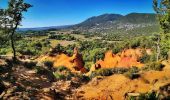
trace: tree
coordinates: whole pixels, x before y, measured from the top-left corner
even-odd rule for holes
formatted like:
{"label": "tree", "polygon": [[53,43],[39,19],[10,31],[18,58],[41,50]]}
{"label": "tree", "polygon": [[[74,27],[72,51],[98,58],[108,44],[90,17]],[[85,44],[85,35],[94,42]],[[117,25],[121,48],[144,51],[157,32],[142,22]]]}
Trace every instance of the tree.
{"label": "tree", "polygon": [[154,37],[153,35],[152,39],[154,42],[152,43],[156,44],[156,61],[159,61],[161,51],[160,46],[160,42],[161,38],[160,40],[160,34],[154,34]]}
{"label": "tree", "polygon": [[159,44],[157,44],[157,46],[158,48],[160,44],[161,49],[161,52],[160,52],[163,57],[166,57],[167,55],[167,53],[170,49],[170,34],[167,33],[170,33],[170,0],[153,0],[153,7],[156,13],[157,13],[157,17],[160,25],[160,27],[162,31],[161,33],[163,34],[160,34],[158,39],[157,39]]}
{"label": "tree", "polygon": [[170,33],[170,0],[161,0],[159,3],[158,0],[153,0],[153,7],[157,14],[160,26],[163,31],[163,33]]}
{"label": "tree", "polygon": [[11,46],[13,51],[13,59],[16,60],[16,52],[14,42],[14,36],[17,29],[20,24],[21,26],[21,22],[23,18],[23,12],[27,12],[28,8],[33,7],[29,4],[24,2],[24,0],[9,0],[8,4],[8,8],[6,9],[1,9],[0,12],[2,15],[0,15],[0,25],[1,23],[0,27],[6,31],[4,32],[10,35]]}

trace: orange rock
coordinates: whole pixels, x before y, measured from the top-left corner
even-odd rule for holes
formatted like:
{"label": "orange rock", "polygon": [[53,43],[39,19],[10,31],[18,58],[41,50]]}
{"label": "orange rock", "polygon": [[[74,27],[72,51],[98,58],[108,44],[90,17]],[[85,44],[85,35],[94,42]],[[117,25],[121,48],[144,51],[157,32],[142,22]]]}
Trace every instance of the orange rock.
{"label": "orange rock", "polygon": [[[113,51],[109,51],[105,53],[105,57],[104,60],[100,60],[96,62],[96,65],[100,65],[102,69],[103,68],[111,68],[118,67],[129,68],[135,66],[140,68],[141,67],[145,65],[139,62],[138,61],[139,57],[143,56],[142,55],[142,49],[136,48],[138,49],[127,49],[122,51],[122,53],[116,54],[116,55],[111,52]],[[149,53],[149,50],[148,51]]]}
{"label": "orange rock", "polygon": [[83,72],[84,74],[86,71],[86,69],[84,67],[84,62],[82,58],[82,55],[78,53],[78,49],[76,48],[74,48],[74,52],[72,57],[70,57],[67,55],[63,53],[55,56],[48,56],[42,57],[42,59],[40,60],[45,61],[53,61],[54,63],[54,67],[64,66],[68,68],[69,69],[74,72],[79,71]]}

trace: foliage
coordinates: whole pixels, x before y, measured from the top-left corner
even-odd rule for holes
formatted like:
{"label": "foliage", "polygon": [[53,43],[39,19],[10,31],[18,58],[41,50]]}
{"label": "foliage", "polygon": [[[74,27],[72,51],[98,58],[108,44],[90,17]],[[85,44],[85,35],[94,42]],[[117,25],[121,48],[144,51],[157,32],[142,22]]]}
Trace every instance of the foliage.
{"label": "foliage", "polygon": [[53,72],[54,77],[55,75],[56,80],[69,80],[75,75],[73,74],[72,74],[70,70],[63,66],[59,66],[61,67],[57,67],[55,72]]}
{"label": "foliage", "polygon": [[75,37],[70,35],[71,34],[59,34],[55,35],[53,34],[49,36],[49,39],[65,40],[70,41],[77,39]]}
{"label": "foliage", "polygon": [[161,54],[162,58],[167,58],[167,53],[170,49],[170,41],[169,43],[170,37],[169,38],[170,28],[170,9],[169,4],[170,6],[170,1],[168,0],[163,0],[157,1],[159,0],[153,0],[153,5],[154,9],[157,14],[158,19],[160,26],[160,27],[162,30],[163,31],[161,35],[160,33],[161,37],[161,44],[160,42],[161,48]]}
{"label": "foliage", "polygon": [[148,55],[146,51],[145,50],[142,52],[142,56],[140,57],[139,57],[138,61],[145,64],[148,63],[156,61],[156,55],[153,50],[151,55]]}
{"label": "foliage", "polygon": [[140,100],[159,100],[159,95],[155,92],[147,92],[149,93],[141,94],[135,99]]}
{"label": "foliage", "polygon": [[55,81],[55,77],[52,71],[42,67],[43,66],[36,66],[35,69],[37,74],[46,76],[47,78],[47,80],[48,78],[50,82],[54,82]]}
{"label": "foliage", "polygon": [[95,71],[92,72],[90,76],[90,78],[93,78],[97,76],[109,76],[113,74],[122,74],[128,71],[128,69],[122,68],[106,68],[108,69],[104,68],[106,69],[99,69]]}
{"label": "foliage", "polygon": [[93,60],[94,63],[99,60],[103,60],[105,55],[103,54],[106,52],[103,51],[99,51],[95,53]]}
{"label": "foliage", "polygon": [[129,69],[125,74],[125,76],[131,79],[135,79],[141,76],[138,74],[139,70],[137,67],[133,67]]}
{"label": "foliage", "polygon": [[8,8],[6,9],[1,9],[0,12],[1,13],[0,16],[0,26],[1,24],[0,28],[6,29],[5,30],[5,32],[9,34],[10,34],[11,46],[13,50],[13,57],[15,61],[16,59],[16,52],[14,42],[14,38],[15,32],[18,27],[21,23],[23,16],[23,12],[27,12],[27,8],[28,10],[31,6],[31,5],[24,2],[24,0],[9,0],[8,4]]}
{"label": "foliage", "polygon": [[164,65],[160,62],[151,62],[147,64],[146,67],[143,68],[143,70],[154,70],[161,71],[163,69]]}
{"label": "foliage", "polygon": [[53,62],[51,61],[44,61],[44,66],[45,66],[49,69],[51,70],[53,67]]}

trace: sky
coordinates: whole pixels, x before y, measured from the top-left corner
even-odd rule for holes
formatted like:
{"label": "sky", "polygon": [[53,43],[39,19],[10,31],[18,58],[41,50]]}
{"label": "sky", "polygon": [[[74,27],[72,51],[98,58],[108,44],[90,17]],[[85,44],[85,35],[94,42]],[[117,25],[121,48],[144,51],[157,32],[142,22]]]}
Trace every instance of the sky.
{"label": "sky", "polygon": [[[22,26],[20,26],[24,28],[43,27],[52,26],[69,25],[76,24],[81,22],[85,20],[90,17],[108,13],[120,14],[125,15],[129,13],[135,12],[140,13],[154,13],[152,6],[152,0],[26,0],[26,2],[31,4],[34,6],[27,11],[29,12],[24,13],[24,18],[22,22]],[[8,0],[0,0],[0,8],[2,8],[6,7]]]}

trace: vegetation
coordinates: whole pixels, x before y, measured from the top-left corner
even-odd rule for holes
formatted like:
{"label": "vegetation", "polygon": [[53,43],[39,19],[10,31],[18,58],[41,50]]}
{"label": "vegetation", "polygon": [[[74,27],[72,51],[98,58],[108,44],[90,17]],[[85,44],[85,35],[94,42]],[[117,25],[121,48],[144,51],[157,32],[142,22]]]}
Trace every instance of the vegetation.
{"label": "vegetation", "polygon": [[[153,0],[153,6],[157,14],[146,14],[132,13],[124,16],[117,14],[106,14],[90,18],[79,24],[60,29],[51,29],[36,31],[28,30],[30,31],[21,31],[17,29],[21,24],[23,17],[23,13],[27,11],[31,6],[31,5],[24,2],[24,0],[10,0],[7,9],[0,9],[0,100],[6,93],[10,93],[12,96],[23,95],[19,98],[25,98],[24,95],[28,96],[26,99],[41,95],[50,94],[50,96],[58,96],[69,97],[78,94],[80,98],[82,96],[77,93],[72,93],[80,86],[85,84],[98,76],[110,76],[108,79],[116,74],[120,74],[120,81],[124,80],[121,87],[116,88],[114,92],[105,90],[113,94],[117,91],[121,89],[123,90],[123,85],[128,85],[132,82],[136,82],[141,81],[145,84],[154,86],[155,82],[150,82],[150,80],[144,79],[145,73],[149,76],[150,72],[159,72],[163,75],[162,72],[169,72],[162,69],[169,64],[168,60],[170,56],[170,39],[170,0],[161,0],[161,2]],[[120,68],[92,68],[90,67],[100,60],[105,60],[105,54],[108,50],[112,50],[112,53],[116,55],[117,59],[121,58],[134,58],[138,64],[145,65],[141,69],[137,67],[128,68],[128,66]],[[71,70],[71,68],[66,66],[55,66],[55,62],[63,52],[65,54],[61,62],[67,59],[69,64],[73,64],[73,67],[78,67],[79,63],[77,60],[77,54],[74,60],[73,49],[78,46],[79,51],[82,55],[83,61],[82,67],[85,67],[89,73],[81,74],[82,69],[76,72]],[[160,98],[160,96],[157,92],[149,92],[133,97],[129,97],[130,100],[156,100]],[[127,56],[123,56],[124,51],[128,49],[138,49],[139,47],[143,56],[133,57],[133,55]],[[169,78],[169,74],[165,75],[159,80],[157,79],[157,75],[154,75],[155,81],[168,82]],[[165,86],[159,88],[159,92],[162,92],[167,95],[169,83]],[[50,60],[41,61],[41,58],[47,58]],[[7,57],[13,53],[13,61],[10,57]],[[138,88],[138,84],[136,85],[134,89]],[[94,87],[98,84],[98,80],[94,86]],[[6,99],[10,96],[7,94]],[[82,90],[81,94],[85,94]],[[152,50],[147,52],[146,50]],[[20,58],[17,61],[16,58]],[[119,80],[119,76],[118,78],[115,80]],[[44,88],[48,86],[48,89]],[[12,88],[14,90],[8,90]],[[113,98],[109,95],[111,99]],[[110,82],[108,81],[103,83]]]}
{"label": "vegetation", "polygon": [[37,62],[29,61],[31,62],[24,62],[24,66],[27,68],[32,69],[36,67]]}
{"label": "vegetation", "polygon": [[97,76],[109,76],[115,74],[122,74],[128,71],[128,69],[122,68],[111,68],[107,69],[99,69],[91,73],[90,78],[93,78]]}
{"label": "vegetation", "polygon": [[13,57],[15,61],[16,59],[16,50],[14,44],[14,38],[15,32],[18,27],[21,23],[23,16],[23,12],[26,12],[29,7],[30,9],[31,5],[26,3],[22,0],[10,0],[8,4],[8,8],[6,9],[1,9],[0,12],[1,10],[1,15],[0,19],[1,17],[0,21],[1,25],[0,27],[5,30],[4,32],[8,34],[10,34],[11,46],[13,50]]}
{"label": "vegetation", "polygon": [[134,96],[129,97],[129,99],[127,100],[159,100],[159,95],[155,92],[148,92],[150,93],[141,94],[137,97],[132,97]]}
{"label": "vegetation", "polygon": [[125,76],[131,79],[135,79],[141,76],[138,74],[139,70],[137,67],[134,67],[132,68],[125,73]]}
{"label": "vegetation", "polygon": [[157,13],[157,17],[160,25],[160,27],[162,31],[160,35],[160,41],[162,41],[158,44],[162,46],[160,47],[161,53],[161,55],[165,58],[167,58],[167,53],[170,49],[170,41],[169,43],[170,37],[169,38],[170,28],[170,7],[169,9],[170,1],[168,0],[163,0],[159,1],[157,0],[153,0],[153,7],[156,13]]}
{"label": "vegetation", "polygon": [[154,70],[161,71],[163,69],[164,65],[160,62],[151,62],[147,64],[146,67],[142,68],[145,70]]}

